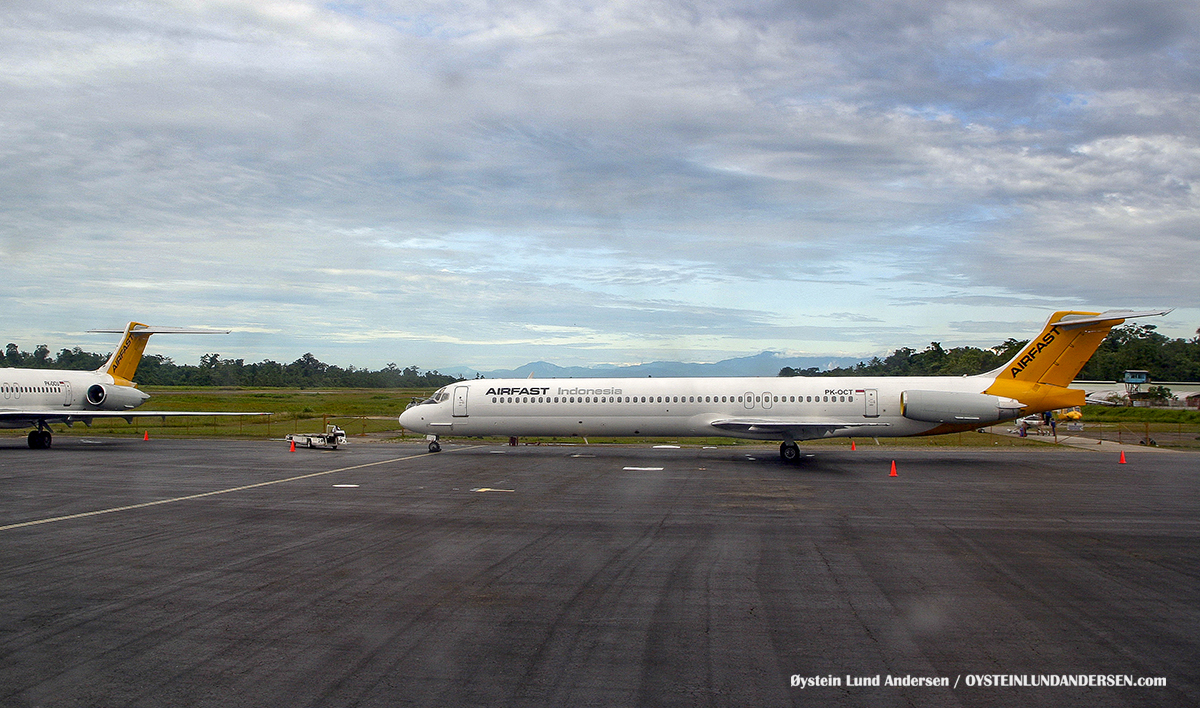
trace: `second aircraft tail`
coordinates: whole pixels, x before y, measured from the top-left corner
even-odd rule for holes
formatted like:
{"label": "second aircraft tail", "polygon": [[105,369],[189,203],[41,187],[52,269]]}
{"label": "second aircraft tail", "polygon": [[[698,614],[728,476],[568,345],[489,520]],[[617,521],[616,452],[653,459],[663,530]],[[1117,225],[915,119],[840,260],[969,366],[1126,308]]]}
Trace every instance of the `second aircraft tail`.
{"label": "second aircraft tail", "polygon": [[170,327],[153,327],[137,322],[130,322],[124,330],[88,330],[94,333],[123,333],[122,341],[109,358],[97,371],[111,375],[116,383],[123,385],[133,385],[133,378],[139,365],[149,337],[153,334],[178,333],[191,334],[228,334],[230,330],[194,329]]}

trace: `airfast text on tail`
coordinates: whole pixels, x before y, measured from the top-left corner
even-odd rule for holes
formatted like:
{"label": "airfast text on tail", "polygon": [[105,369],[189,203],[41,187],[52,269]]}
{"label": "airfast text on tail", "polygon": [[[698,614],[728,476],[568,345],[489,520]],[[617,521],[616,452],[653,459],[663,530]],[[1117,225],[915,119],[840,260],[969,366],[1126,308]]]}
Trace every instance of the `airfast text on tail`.
{"label": "airfast text on tail", "polygon": [[150,335],[146,333],[137,331],[148,329],[147,325],[135,322],[130,322],[124,331],[122,340],[101,369],[102,372],[111,375],[115,381],[124,385],[131,385]]}

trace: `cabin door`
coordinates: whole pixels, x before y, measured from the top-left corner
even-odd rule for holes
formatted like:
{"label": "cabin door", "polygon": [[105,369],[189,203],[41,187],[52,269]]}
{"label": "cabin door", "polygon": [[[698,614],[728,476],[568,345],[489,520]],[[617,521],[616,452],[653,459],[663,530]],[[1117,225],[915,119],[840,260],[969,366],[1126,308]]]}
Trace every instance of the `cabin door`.
{"label": "cabin door", "polygon": [[469,386],[456,386],[454,391],[453,402],[453,417],[468,417],[467,406]]}
{"label": "cabin door", "polygon": [[876,389],[868,389],[864,391],[865,410],[864,417],[879,417],[878,404],[878,394]]}

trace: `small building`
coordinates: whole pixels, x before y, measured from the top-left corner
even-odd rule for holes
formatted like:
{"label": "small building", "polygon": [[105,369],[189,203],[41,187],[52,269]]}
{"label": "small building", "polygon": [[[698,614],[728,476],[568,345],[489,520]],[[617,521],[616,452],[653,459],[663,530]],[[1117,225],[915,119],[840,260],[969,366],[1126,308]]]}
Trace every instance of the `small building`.
{"label": "small building", "polygon": [[1126,370],[1124,374],[1124,383],[1128,386],[1139,386],[1145,384],[1150,383],[1151,379],[1148,371],[1144,370]]}

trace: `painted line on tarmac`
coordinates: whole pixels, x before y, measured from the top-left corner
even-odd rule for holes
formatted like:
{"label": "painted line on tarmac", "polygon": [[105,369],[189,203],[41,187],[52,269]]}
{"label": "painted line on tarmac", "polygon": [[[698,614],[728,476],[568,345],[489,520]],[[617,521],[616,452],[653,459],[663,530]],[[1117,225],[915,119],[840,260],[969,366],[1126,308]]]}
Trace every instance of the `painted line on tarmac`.
{"label": "painted line on tarmac", "polygon": [[[161,505],[181,502],[302,480],[342,472],[416,459],[441,453],[428,452],[399,458],[367,463],[296,476],[282,479],[265,481],[253,484],[136,504],[29,521],[0,526],[0,532],[39,525],[146,508]],[[455,450],[472,449],[473,446]]]}

